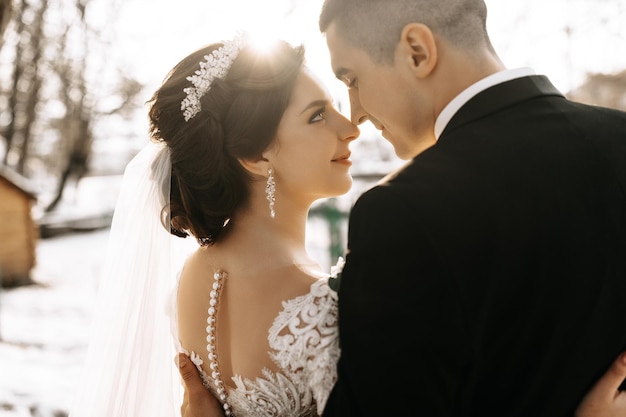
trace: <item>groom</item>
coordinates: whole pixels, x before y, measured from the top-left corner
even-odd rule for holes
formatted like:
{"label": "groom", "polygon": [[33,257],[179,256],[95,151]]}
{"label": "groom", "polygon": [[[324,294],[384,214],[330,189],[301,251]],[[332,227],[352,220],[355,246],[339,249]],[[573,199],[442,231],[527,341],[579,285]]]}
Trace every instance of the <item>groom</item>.
{"label": "groom", "polygon": [[[340,340],[342,350],[337,381],[323,416],[573,416],[580,399],[626,346],[626,113],[569,102],[546,78],[526,69],[507,70],[494,51],[485,29],[486,12],[483,0],[326,0],[319,24],[330,49],[333,71],[348,86],[353,123],[371,121],[394,147],[398,156],[412,162],[358,199],[351,212],[347,257],[339,294]],[[626,395],[616,393],[626,371],[623,355],[589,395],[578,416],[620,416],[626,414]],[[193,367],[183,360],[181,369],[187,388],[190,410],[207,398]]]}
{"label": "groom", "polygon": [[626,113],[568,101],[547,79],[526,68],[507,70],[496,54],[486,31],[486,7],[483,0],[325,0],[319,23],[330,50],[333,72],[348,87],[352,122],[370,121],[409,164],[360,197],[350,212],[347,258],[339,293],[340,358],[338,378],[323,416],[520,416],[571,417],[584,393],[626,346]]}

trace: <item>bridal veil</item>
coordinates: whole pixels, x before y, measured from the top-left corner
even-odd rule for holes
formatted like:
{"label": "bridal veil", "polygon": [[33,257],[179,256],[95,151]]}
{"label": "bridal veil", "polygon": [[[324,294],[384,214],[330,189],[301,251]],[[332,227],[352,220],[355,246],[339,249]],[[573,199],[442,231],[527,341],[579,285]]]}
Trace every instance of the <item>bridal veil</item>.
{"label": "bridal veil", "polygon": [[173,308],[172,301],[177,282],[176,277],[187,255],[195,246],[193,239],[181,239],[170,234],[161,221],[162,209],[169,200],[170,174],[171,167],[168,148],[163,144],[151,142],[141,150],[127,166],[112,222],[105,264],[100,278],[97,303],[94,307],[93,326],[83,372],[79,374],[70,417],[170,417],[179,415],[182,398],[180,378],[175,362],[178,341],[173,335],[169,306]]}

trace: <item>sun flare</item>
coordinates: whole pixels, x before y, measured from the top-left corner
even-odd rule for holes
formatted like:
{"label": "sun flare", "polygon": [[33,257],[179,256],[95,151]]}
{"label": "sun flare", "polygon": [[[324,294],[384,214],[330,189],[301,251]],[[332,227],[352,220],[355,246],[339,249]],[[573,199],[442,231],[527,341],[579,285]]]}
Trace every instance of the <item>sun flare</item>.
{"label": "sun flare", "polygon": [[260,31],[258,30],[247,33],[247,39],[248,45],[252,48],[257,52],[261,54],[265,54],[272,50],[275,46],[279,38],[278,34],[265,30]]}

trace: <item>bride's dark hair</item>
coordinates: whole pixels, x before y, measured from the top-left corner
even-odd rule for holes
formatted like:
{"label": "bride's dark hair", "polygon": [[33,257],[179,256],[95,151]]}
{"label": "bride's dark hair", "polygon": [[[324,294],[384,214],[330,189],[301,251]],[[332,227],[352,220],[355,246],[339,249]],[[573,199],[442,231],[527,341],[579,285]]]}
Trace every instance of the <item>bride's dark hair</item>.
{"label": "bride's dark hair", "polygon": [[300,46],[295,47],[281,40],[271,49],[262,52],[244,45],[224,79],[214,79],[209,90],[201,99],[201,111],[186,123],[180,103],[186,96],[183,89],[192,86],[186,78],[200,68],[200,62],[222,44],[212,44],[189,55],[174,67],[149,101],[150,136],[153,140],[165,142],[170,149],[172,168],[169,206],[164,208],[164,217],[171,233],[181,237],[191,233],[202,245],[213,244],[228,228],[228,223],[234,212],[248,201],[250,177],[237,159],[257,159],[270,145],[275,137],[279,123],[291,97],[296,78],[304,64],[304,49]]}

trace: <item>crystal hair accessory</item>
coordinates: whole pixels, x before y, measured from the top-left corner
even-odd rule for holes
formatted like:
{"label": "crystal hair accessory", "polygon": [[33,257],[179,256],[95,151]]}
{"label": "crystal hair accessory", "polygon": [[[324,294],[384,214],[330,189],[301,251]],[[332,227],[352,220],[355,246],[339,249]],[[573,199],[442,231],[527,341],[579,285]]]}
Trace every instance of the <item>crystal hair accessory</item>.
{"label": "crystal hair accessory", "polygon": [[204,57],[204,61],[200,61],[200,69],[195,71],[195,74],[185,78],[192,83],[194,87],[188,87],[182,90],[187,94],[181,103],[181,108],[186,122],[197,115],[201,109],[200,99],[208,92],[213,82],[216,78],[223,79],[226,75],[232,64],[238,55],[243,45],[243,39],[240,35],[231,40],[223,42],[223,45]]}

